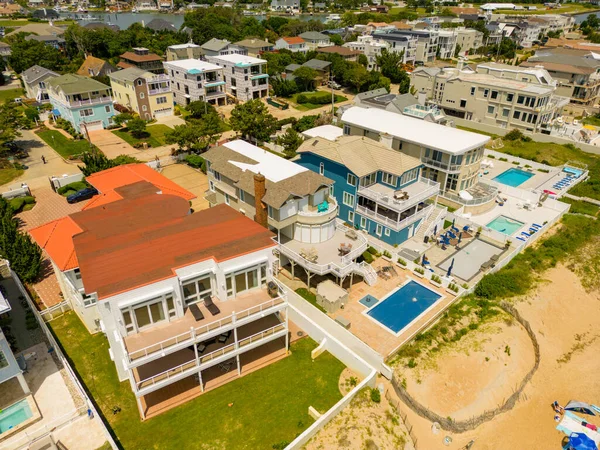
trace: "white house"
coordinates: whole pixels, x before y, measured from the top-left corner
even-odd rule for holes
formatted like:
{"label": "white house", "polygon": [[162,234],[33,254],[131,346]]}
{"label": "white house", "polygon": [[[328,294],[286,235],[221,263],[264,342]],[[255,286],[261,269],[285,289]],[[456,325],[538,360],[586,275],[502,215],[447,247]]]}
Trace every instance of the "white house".
{"label": "white house", "polygon": [[219,56],[207,56],[208,61],[223,68],[223,78],[225,82],[226,91],[233,96],[243,101],[267,97],[269,86],[269,76],[266,72],[267,61],[262,59],[250,56],[238,54],[230,54]]}
{"label": "white house", "polygon": [[163,62],[163,66],[171,81],[171,88],[174,94],[174,99],[177,104],[186,105],[193,101],[202,100],[217,105],[221,105],[225,104],[226,95],[225,88],[225,81],[222,67],[212,63],[195,59],[185,59]]}

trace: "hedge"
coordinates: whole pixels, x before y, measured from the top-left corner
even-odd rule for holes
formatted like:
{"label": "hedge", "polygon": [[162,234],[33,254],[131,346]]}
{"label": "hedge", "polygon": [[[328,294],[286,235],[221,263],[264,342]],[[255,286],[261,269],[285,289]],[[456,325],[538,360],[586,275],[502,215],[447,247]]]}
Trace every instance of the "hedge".
{"label": "hedge", "polygon": [[300,104],[308,103],[315,104],[326,104],[331,103],[331,94],[327,92],[320,91],[312,94],[299,94],[296,99],[297,103]]}
{"label": "hedge", "polygon": [[199,169],[204,173],[206,173],[206,166],[205,159],[202,157],[198,155],[195,154],[191,154],[186,156],[185,160],[186,160],[187,164],[194,168]]}
{"label": "hedge", "polygon": [[9,201],[10,206],[14,212],[14,213],[18,213],[22,211],[25,205],[31,204],[31,205],[35,204],[35,198],[31,196],[26,196],[24,197],[18,197],[14,198]]}
{"label": "hedge", "polygon": [[83,181],[77,181],[79,182],[74,182],[61,187],[57,190],[57,193],[61,195],[66,196],[71,195],[72,191],[76,192],[83,189],[87,188],[89,186]]}

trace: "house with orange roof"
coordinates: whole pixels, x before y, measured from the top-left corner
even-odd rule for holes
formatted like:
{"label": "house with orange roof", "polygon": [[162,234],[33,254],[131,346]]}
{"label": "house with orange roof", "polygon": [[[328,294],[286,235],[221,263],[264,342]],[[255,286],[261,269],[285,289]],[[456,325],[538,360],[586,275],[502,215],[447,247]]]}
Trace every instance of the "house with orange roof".
{"label": "house with orange roof", "polygon": [[306,42],[302,37],[297,36],[295,37],[282,37],[275,42],[275,49],[278,50],[284,49],[293,52],[298,52],[305,53],[309,50],[308,46]]}
{"label": "house with orange roof", "polygon": [[194,196],[154,171],[149,172],[140,165],[129,165],[91,175],[87,180],[103,193],[81,211],[29,231],[31,235],[51,258],[65,297],[91,332],[104,332],[110,345],[109,351],[121,381],[128,380],[135,395],[141,419],[150,418],[241,375],[257,369],[286,355],[288,346],[288,298],[272,282],[276,243],[273,233],[260,223],[223,204],[191,215],[188,199]]}
{"label": "house with orange roof", "polygon": [[108,62],[90,55],[88,55],[76,73],[79,75],[90,77],[105,76],[117,70],[113,65]]}

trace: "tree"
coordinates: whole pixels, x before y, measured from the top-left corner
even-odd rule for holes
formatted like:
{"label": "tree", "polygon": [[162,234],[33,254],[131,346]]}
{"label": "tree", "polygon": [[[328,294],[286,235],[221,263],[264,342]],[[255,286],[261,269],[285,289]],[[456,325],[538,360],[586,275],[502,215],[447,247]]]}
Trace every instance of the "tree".
{"label": "tree", "polygon": [[85,176],[121,165],[141,162],[133,157],[126,155],[120,155],[113,159],[108,159],[98,148],[93,147],[91,151],[85,152],[82,154],[81,159],[84,164],[83,166],[77,166]]}
{"label": "tree", "polygon": [[274,77],[270,79],[270,85],[272,89],[275,96],[284,97],[289,97],[298,92],[298,87],[295,81],[279,77]]}
{"label": "tree", "polygon": [[18,107],[18,105],[13,102],[9,102],[0,105],[0,152],[6,151],[5,143],[14,141],[16,138],[21,136],[20,127],[21,129],[27,120],[23,114],[23,110]]}
{"label": "tree", "polygon": [[296,151],[303,142],[302,136],[291,127],[289,127],[284,134],[277,139],[277,143],[284,148],[284,153],[288,159],[296,156]]}
{"label": "tree", "polygon": [[456,44],[454,55],[454,56],[456,59],[459,55],[462,48],[463,47],[459,44]]}
{"label": "tree", "polygon": [[255,99],[242,104],[238,104],[232,111],[230,121],[232,128],[243,136],[251,139],[256,142],[269,140],[270,136],[277,128],[277,119],[269,113],[265,104],[259,99]]}
{"label": "tree", "polygon": [[383,75],[390,79],[391,82],[397,84],[404,84],[408,83],[403,93],[407,92],[410,84],[410,79],[406,71],[401,68],[403,57],[403,53],[391,52],[386,49],[383,49],[380,55],[377,56],[376,61]]}
{"label": "tree", "polygon": [[369,64],[367,56],[363,54],[359,54],[361,55],[358,55],[358,63],[365,67],[365,68],[368,67],[368,63]]}
{"label": "tree", "polygon": [[338,34],[333,34],[329,36],[332,43],[336,45],[341,46],[344,44],[344,39]]}
{"label": "tree", "polygon": [[165,136],[167,143],[172,144],[177,144],[180,151],[194,152],[197,153],[205,151],[209,145],[217,141],[220,134],[220,121],[216,113],[207,115],[201,120],[190,120],[188,124],[184,125],[175,126],[174,130],[168,132]]}
{"label": "tree", "polygon": [[117,115],[113,117],[113,122],[117,125],[119,126],[128,121],[134,118],[134,115],[130,113],[125,112]]}
{"label": "tree", "polygon": [[11,54],[8,59],[9,64],[12,69],[19,74],[34,65],[39,65],[50,70],[57,71],[62,70],[63,66],[69,62],[61,53],[59,50],[40,41],[32,40],[25,40],[26,33],[19,33],[6,39],[11,47]]}
{"label": "tree", "polygon": [[354,64],[350,69],[345,72],[344,77],[344,81],[354,87],[356,92],[361,92],[361,86],[368,81],[369,77],[369,73],[365,67],[358,64]]}
{"label": "tree", "polygon": [[216,114],[216,111],[213,105],[212,105],[207,102],[200,100],[196,101],[193,101],[186,106],[186,110],[190,113],[190,117],[196,119],[201,119],[204,115],[209,114]]}
{"label": "tree", "polygon": [[293,74],[295,77],[295,81],[297,86],[300,91],[308,91],[314,89],[315,80],[318,74],[316,70],[309,67],[303,66],[294,71]]}
{"label": "tree", "polygon": [[141,138],[147,135],[146,126],[146,121],[138,117],[130,119],[127,123],[127,128],[131,135],[137,138]]}

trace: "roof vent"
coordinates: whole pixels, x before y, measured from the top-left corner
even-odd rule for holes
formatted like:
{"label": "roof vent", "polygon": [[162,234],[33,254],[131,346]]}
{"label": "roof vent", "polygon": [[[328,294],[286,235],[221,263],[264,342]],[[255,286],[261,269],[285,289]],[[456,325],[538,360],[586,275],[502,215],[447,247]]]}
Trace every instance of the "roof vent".
{"label": "roof vent", "polygon": [[317,140],[315,140],[312,144],[312,146],[316,146],[319,142],[318,138]]}

